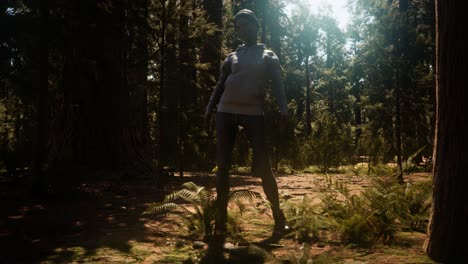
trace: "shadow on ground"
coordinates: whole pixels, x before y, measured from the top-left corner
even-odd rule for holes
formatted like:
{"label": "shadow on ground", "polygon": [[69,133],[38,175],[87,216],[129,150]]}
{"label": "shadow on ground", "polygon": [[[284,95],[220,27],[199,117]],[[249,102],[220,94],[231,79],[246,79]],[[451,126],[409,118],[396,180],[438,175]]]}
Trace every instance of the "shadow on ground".
{"label": "shadow on ground", "polygon": [[[103,259],[93,259],[97,251],[108,250],[113,252],[118,251],[121,259],[108,260],[113,262],[125,261],[125,257],[137,256],[137,260],[143,260],[145,256],[139,259],[132,246],[136,243],[146,243],[156,249],[159,243],[165,243],[162,238],[171,235],[156,227],[148,228],[147,220],[140,215],[146,208],[147,203],[161,201],[166,194],[178,189],[183,182],[192,181],[197,184],[211,188],[215,187],[215,179],[213,175],[206,173],[195,173],[181,178],[174,175],[163,188],[158,188],[150,181],[105,181],[82,183],[74,195],[63,197],[55,197],[42,201],[36,201],[28,199],[25,191],[25,184],[17,184],[5,183],[0,186],[0,195],[2,202],[0,209],[0,263],[26,263],[46,261],[64,263],[70,262],[76,259],[107,262]],[[232,180],[232,187],[254,184],[258,180],[252,177],[240,176]],[[158,232],[162,240],[157,240]]]}

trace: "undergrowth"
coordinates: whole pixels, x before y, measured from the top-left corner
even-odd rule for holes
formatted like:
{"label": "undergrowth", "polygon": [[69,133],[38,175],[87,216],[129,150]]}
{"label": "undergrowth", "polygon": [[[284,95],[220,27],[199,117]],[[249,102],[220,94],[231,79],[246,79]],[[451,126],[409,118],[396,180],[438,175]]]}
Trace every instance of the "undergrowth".
{"label": "undergrowth", "polygon": [[[149,205],[147,209],[143,214],[152,214],[158,216],[163,216],[168,214],[172,214],[178,217],[189,232],[189,235],[194,238],[198,238],[202,237],[204,242],[208,242],[214,233],[214,222],[216,209],[215,204],[216,200],[212,191],[202,186],[199,186],[192,182],[187,182],[182,185],[183,189],[167,195],[162,203],[153,203]],[[244,189],[231,191],[229,197],[229,201],[235,204],[239,209],[240,213],[246,210],[242,200],[246,200],[253,202],[253,198],[264,199],[259,193]],[[228,215],[228,219],[227,226],[229,234],[234,235],[240,232],[240,226],[237,219]]]}

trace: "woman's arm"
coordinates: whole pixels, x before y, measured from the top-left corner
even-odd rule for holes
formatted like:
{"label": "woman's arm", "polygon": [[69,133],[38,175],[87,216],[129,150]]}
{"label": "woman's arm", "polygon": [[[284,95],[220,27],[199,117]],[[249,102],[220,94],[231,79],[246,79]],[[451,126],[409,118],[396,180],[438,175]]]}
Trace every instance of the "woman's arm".
{"label": "woman's arm", "polygon": [[215,110],[216,106],[219,102],[222,95],[224,91],[224,84],[227,78],[231,72],[231,56],[229,55],[225,60],[221,68],[221,72],[214,90],[210,98],[210,100],[206,109],[205,114],[205,115],[209,115],[210,114]]}

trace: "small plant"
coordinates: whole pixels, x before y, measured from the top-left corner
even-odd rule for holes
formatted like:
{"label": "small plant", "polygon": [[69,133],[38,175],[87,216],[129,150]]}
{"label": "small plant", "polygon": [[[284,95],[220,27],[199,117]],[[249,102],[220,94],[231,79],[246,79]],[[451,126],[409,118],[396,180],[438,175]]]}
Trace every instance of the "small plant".
{"label": "small plant", "polygon": [[409,174],[414,173],[412,172],[424,171],[425,168],[422,167],[415,163],[414,160],[424,149],[426,147],[424,146],[408,157],[406,161],[403,162],[403,169],[404,173]]}
{"label": "small plant", "polygon": [[297,264],[310,264],[315,263],[312,259],[310,255],[310,251],[311,247],[309,243],[303,243],[299,249],[299,251],[293,250],[295,251],[290,254],[288,261],[287,259],[286,263]]}
{"label": "small plant", "polygon": [[263,262],[261,263],[268,264],[278,264],[283,263],[278,259],[277,259],[275,255],[272,253],[258,246],[251,244],[247,247],[247,249],[249,254],[253,256],[259,257],[259,258],[263,259]]}
{"label": "small plant", "polygon": [[320,231],[327,229],[327,223],[326,219],[322,214],[322,208],[319,203],[313,204],[313,198],[309,198],[308,196],[303,196],[299,202],[287,201],[283,206],[286,215],[289,221],[296,238],[300,242],[309,242],[316,241],[320,240]]}
{"label": "small plant", "polygon": [[341,183],[336,182],[333,184],[330,179],[329,187],[335,187],[336,192],[332,192],[325,195],[322,199],[322,204],[325,215],[329,217],[330,226],[334,228],[341,236],[346,241],[354,243],[367,243],[372,241],[374,236],[374,230],[370,222],[370,218],[371,212],[368,205],[365,204],[366,201],[361,197],[356,195],[350,195],[346,186]]}
{"label": "small plant", "polygon": [[[173,214],[179,217],[186,225],[191,235],[198,236],[203,236],[203,241],[208,242],[213,235],[214,231],[214,222],[216,209],[215,204],[216,200],[212,191],[202,186],[199,186],[192,182],[187,182],[182,185],[183,189],[172,193],[166,196],[163,202],[150,204],[147,209],[143,214],[151,214],[160,215]],[[244,189],[230,192],[229,200],[235,202],[241,213],[246,209],[241,200],[247,199],[252,202],[254,198],[263,198],[259,193]],[[239,226],[232,217],[228,217],[228,231],[235,233],[239,230]]]}
{"label": "small plant", "polygon": [[427,224],[429,219],[429,212],[431,204],[432,192],[432,188],[431,181],[425,181],[414,184],[407,183],[404,193],[404,202],[405,206],[403,211],[400,215],[400,219],[405,226],[411,230],[425,232],[427,228]]}
{"label": "small plant", "polygon": [[337,193],[326,194],[322,200],[324,204],[324,209],[332,219],[338,232],[346,241],[354,243],[368,243],[381,238],[384,240],[392,238],[395,230],[393,227],[395,218],[394,214],[390,214],[389,208],[393,208],[386,194],[377,189],[374,185],[360,195],[351,195],[346,186],[341,183],[332,181],[331,178],[328,178],[329,186],[334,186]]}

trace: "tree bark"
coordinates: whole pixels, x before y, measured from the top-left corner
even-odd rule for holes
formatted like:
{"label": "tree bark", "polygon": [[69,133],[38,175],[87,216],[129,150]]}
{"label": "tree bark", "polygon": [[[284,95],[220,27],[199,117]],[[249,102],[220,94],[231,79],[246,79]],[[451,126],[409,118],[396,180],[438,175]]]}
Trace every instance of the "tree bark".
{"label": "tree bark", "polygon": [[433,166],[433,197],[431,217],[428,229],[428,238],[425,244],[425,250],[432,259],[446,263],[468,263],[468,201],[468,166],[468,141],[466,137],[468,133],[467,123],[468,101],[466,89],[468,82],[468,58],[464,38],[468,32],[465,26],[468,21],[462,1],[446,1],[436,0],[436,74],[437,78],[436,97],[437,103],[436,126]]}
{"label": "tree bark", "polygon": [[80,176],[77,169],[84,169],[89,172],[96,171],[113,171],[118,172],[123,176],[128,175],[132,176],[153,174],[154,170],[149,154],[144,151],[145,147],[141,138],[144,121],[143,113],[134,109],[135,101],[140,101],[138,105],[146,104],[145,97],[135,89],[129,88],[127,76],[129,68],[127,58],[129,38],[128,40],[127,2],[123,0],[113,2],[111,6],[103,8],[91,1],[69,1],[66,19],[68,19],[65,49],[63,77],[63,98],[64,104],[60,124],[54,127],[54,140],[52,146],[50,173],[61,177],[62,173],[73,174],[65,181],[75,181],[75,176]]}
{"label": "tree bark", "polygon": [[41,0],[40,7],[41,18],[40,21],[40,36],[39,57],[39,61],[38,65],[40,66],[39,73],[38,89],[36,94],[37,98],[36,105],[36,127],[34,141],[34,146],[32,164],[33,185],[31,190],[33,195],[42,195],[45,191],[45,183],[43,167],[46,161],[47,154],[46,149],[48,138],[48,112],[47,110],[48,106],[47,102],[48,94],[49,63],[48,34],[49,11],[48,0]]}
{"label": "tree bark", "polygon": [[220,72],[221,50],[221,40],[222,36],[221,32],[222,28],[222,18],[223,0],[204,0],[203,5],[207,15],[207,22],[216,25],[217,29],[214,35],[209,37],[205,42],[201,49],[200,60],[201,63],[207,63],[211,66],[209,66],[208,76],[205,74],[202,78],[202,83],[205,87],[209,88],[213,87],[216,83],[214,79],[209,76],[219,77]]}
{"label": "tree bark", "polygon": [[161,87],[161,91],[164,96],[160,98],[161,109],[160,118],[160,124],[159,131],[161,136],[160,143],[160,153],[158,162],[160,169],[166,166],[174,168],[177,163],[179,146],[177,141],[178,137],[178,115],[179,85],[179,70],[177,62],[177,45],[176,41],[177,35],[177,29],[176,20],[174,15],[176,12],[176,0],[169,0],[165,9],[166,15],[166,24],[165,39],[164,62],[166,70],[164,77],[165,79],[160,80],[165,83]]}
{"label": "tree bark", "polygon": [[400,73],[400,69],[395,69],[395,77],[394,98],[394,111],[393,115],[394,119],[393,127],[394,145],[394,152],[397,159],[397,180],[400,184],[404,182],[403,176],[402,155],[402,141],[401,134],[402,130],[401,121],[401,101],[402,97],[401,92],[402,89],[400,85],[402,84],[401,79],[403,77],[399,77],[404,73]]}
{"label": "tree bark", "polygon": [[306,125],[305,123],[306,131],[306,136],[309,137],[311,133],[312,128],[311,127],[311,87],[310,70],[309,59],[309,55],[306,55],[305,63],[306,73],[306,121],[305,119]]}
{"label": "tree bark", "polygon": [[395,77],[394,98],[395,102],[394,125],[394,144],[395,154],[397,158],[397,178],[398,182],[403,183],[404,179],[403,180],[402,150],[402,115],[401,117],[402,109],[402,91],[408,91],[409,86],[407,54],[408,44],[408,32],[406,28],[408,21],[407,17],[408,7],[408,0],[399,0],[399,30],[398,35],[399,37],[396,44],[397,57],[399,58],[399,67],[396,71]]}
{"label": "tree bark", "polygon": [[180,70],[179,84],[178,115],[178,122],[179,126],[178,137],[178,158],[179,176],[183,177],[184,170],[186,166],[186,162],[195,163],[195,160],[189,160],[189,155],[186,155],[186,150],[188,149],[187,136],[191,127],[192,120],[195,118],[190,110],[192,110],[197,107],[196,102],[197,96],[195,86],[191,83],[195,83],[196,71],[194,67],[195,63],[194,44],[191,40],[189,31],[191,7],[193,3],[183,1],[180,7],[179,27],[180,37],[178,38],[179,44],[179,55],[178,62]]}

